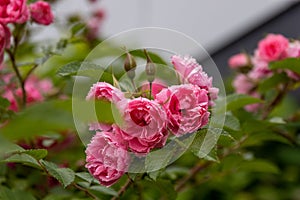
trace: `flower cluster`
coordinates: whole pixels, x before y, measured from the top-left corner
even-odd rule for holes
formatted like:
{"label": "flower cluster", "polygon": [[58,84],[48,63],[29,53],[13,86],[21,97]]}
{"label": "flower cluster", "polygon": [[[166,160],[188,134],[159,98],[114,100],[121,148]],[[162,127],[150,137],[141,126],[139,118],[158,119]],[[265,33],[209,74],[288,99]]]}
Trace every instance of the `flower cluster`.
{"label": "flower cluster", "polygon": [[[36,76],[32,75],[30,76],[29,76],[25,83],[24,87],[26,94],[26,103],[29,105],[36,102],[40,102],[44,101],[45,97],[46,96],[51,94],[54,90],[54,88],[51,81],[48,79],[39,80]],[[11,73],[5,73],[2,69],[4,67],[0,67],[0,70],[2,70],[1,74],[0,72],[0,80],[4,83],[0,88],[0,96],[7,99],[10,103],[10,105],[9,109],[15,112],[19,110],[19,102],[21,102],[23,95],[22,89],[19,87],[15,81],[15,76]]]}
{"label": "flower cluster", "polygon": [[[290,41],[282,35],[278,34],[269,34],[258,43],[258,48],[254,51],[254,55],[249,55],[242,53],[232,56],[228,62],[230,68],[235,69],[239,72],[235,78],[233,83],[236,93],[247,94],[259,98],[263,97],[256,89],[259,83],[268,78],[274,75],[275,72],[280,73],[285,72],[287,76],[291,79],[296,81],[300,80],[300,75],[296,73],[286,69],[282,71],[274,71],[269,68],[269,63],[279,61],[288,58],[300,58],[300,42],[296,40]],[[251,105],[247,105],[245,109],[251,112],[256,112],[260,108],[260,104],[253,104]]]}
{"label": "flower cluster", "polygon": [[[177,73],[182,79],[181,84],[168,87],[161,82],[154,80],[151,84],[150,88],[155,88],[155,92],[152,91],[153,98],[149,99],[142,95],[138,97],[126,98],[123,92],[119,89],[114,87],[108,83],[102,82],[98,82],[92,86],[86,98],[88,100],[99,100],[111,102],[120,110],[123,121],[121,124],[107,124],[98,122],[89,124],[90,129],[96,132],[86,150],[87,158],[87,162],[86,166],[91,174],[100,181],[102,185],[109,186],[116,182],[125,172],[129,164],[129,151],[139,156],[146,156],[151,150],[164,147],[170,134],[177,137],[197,131],[208,123],[210,114],[208,110],[213,100],[217,98],[218,90],[217,88],[212,87],[212,78],[206,74],[196,60],[190,57],[172,56],[172,63]],[[142,86],[141,89],[150,89],[146,86]]]}
{"label": "flower cluster", "polygon": [[9,29],[7,25],[11,23],[16,24],[22,24],[26,23],[30,19],[38,24],[47,25],[51,24],[53,21],[53,14],[49,3],[42,1],[38,1],[27,6],[26,0],[6,0],[0,2],[0,65],[3,60],[4,50],[10,47],[10,40],[11,34]]}

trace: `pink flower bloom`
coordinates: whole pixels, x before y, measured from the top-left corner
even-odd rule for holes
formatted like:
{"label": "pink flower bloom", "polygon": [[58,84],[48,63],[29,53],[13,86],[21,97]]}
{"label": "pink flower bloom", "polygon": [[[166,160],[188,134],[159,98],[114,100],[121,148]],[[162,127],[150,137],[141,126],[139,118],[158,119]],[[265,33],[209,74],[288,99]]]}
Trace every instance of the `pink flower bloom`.
{"label": "pink flower bloom", "polygon": [[[245,106],[245,110],[249,111],[247,112],[252,112],[254,113],[258,111],[262,106],[262,104],[260,103],[256,103],[254,104],[250,104]],[[256,92],[252,92],[251,95],[252,96],[256,98],[261,98],[259,94]]]}
{"label": "pink flower bloom", "polygon": [[123,93],[118,89],[114,87],[108,83],[103,82],[99,82],[94,84],[93,85],[88,93],[87,97],[85,98],[88,100],[101,100],[108,101],[114,103],[115,103],[125,98]]}
{"label": "pink flower bloom", "polygon": [[284,58],[285,51],[287,50],[289,43],[288,39],[283,36],[284,35],[276,34],[268,34],[267,37],[260,41],[258,45],[258,53],[261,59],[268,62],[278,60]]}
{"label": "pink flower bloom", "polygon": [[228,64],[230,68],[235,69],[249,65],[249,62],[246,54],[242,53],[234,55],[229,59]]}
{"label": "pink flower bloom", "polygon": [[243,94],[249,94],[252,89],[254,88],[254,84],[253,80],[250,79],[247,75],[243,74],[240,74],[236,76],[233,82],[233,86],[235,89],[236,93]]}
{"label": "pink flower bloom", "polygon": [[112,132],[97,132],[92,139],[86,150],[86,163],[87,161],[86,167],[89,171],[102,185],[106,186],[110,186],[119,180],[124,173],[127,169],[129,164],[129,157],[126,150],[118,146],[117,140]]}
{"label": "pink flower bloom", "polygon": [[256,50],[253,57],[251,59],[252,62],[254,67],[252,69],[249,73],[249,77],[254,80],[260,80],[264,78],[266,78],[272,75],[273,73],[269,68],[269,63],[264,60],[263,61],[259,55],[259,51],[257,50]]}
{"label": "pink flower bloom", "polygon": [[[124,99],[125,99],[124,94],[118,89],[107,83],[103,82],[98,82],[92,86],[86,98],[88,100],[100,100],[116,103]],[[98,131],[96,130],[103,131],[110,131],[112,128],[110,124],[101,123],[97,122],[91,122],[89,125],[89,130],[94,131]]]}
{"label": "pink flower bloom", "polygon": [[200,68],[202,71],[202,68],[197,62],[195,59],[189,56],[185,56],[183,57],[179,55],[175,55],[171,57],[171,61],[174,66],[175,70],[180,74],[183,79],[186,79],[192,71],[193,70],[196,68]]}
{"label": "pink flower bloom", "polygon": [[287,57],[291,57],[295,58],[300,57],[300,41],[295,41],[291,43],[289,43],[289,45],[286,51]]}
{"label": "pink flower bloom", "polygon": [[[25,85],[25,89],[27,98],[26,101],[29,104],[36,102],[40,102],[44,101],[44,95],[48,94],[52,89],[53,87],[51,81],[47,79],[40,81],[35,77],[33,76],[31,76],[26,80]],[[16,95],[21,98],[22,96],[22,92],[21,88],[18,88],[16,91]]]}
{"label": "pink flower bloom", "polygon": [[6,24],[9,23],[23,23],[27,21],[29,17],[29,14],[28,9],[26,4],[26,0],[4,0],[0,1],[0,23]]}
{"label": "pink flower bloom", "polygon": [[158,94],[156,96],[156,101],[160,103],[165,109],[167,113],[168,119],[168,128],[177,136],[179,136],[196,131],[208,123],[208,119],[210,114],[208,111],[208,98],[207,91],[196,86],[189,84],[174,86],[164,89]]}
{"label": "pink flower bloom", "polygon": [[54,17],[49,3],[42,1],[37,1],[37,2],[30,4],[29,9],[30,7],[30,11],[31,17],[33,20],[35,22],[39,24],[46,25],[48,25],[52,23]]}
{"label": "pink flower bloom", "polygon": [[[53,87],[51,81],[47,79],[45,79],[41,81],[36,78],[37,77],[31,76],[26,80],[25,85],[26,99],[26,103],[30,105],[32,103],[44,101],[44,96],[50,93],[53,89]],[[16,88],[16,86],[12,80],[12,74],[7,74],[1,78],[6,84],[7,85],[3,88],[4,92],[0,91],[0,93],[3,93],[2,96],[10,101],[11,106],[8,108],[14,111],[18,111],[19,110],[18,101],[21,101],[23,95],[22,90],[21,88]]]}
{"label": "pink flower bloom", "polygon": [[92,17],[88,20],[87,25],[88,33],[87,37],[90,39],[94,39],[97,38],[98,34],[103,22],[105,17],[105,13],[104,9],[98,9],[98,10],[94,12]]}
{"label": "pink flower bloom", "polygon": [[[175,70],[180,74],[183,81],[181,82],[186,83],[190,83],[198,86],[202,89],[206,89],[209,94],[210,101],[211,100],[215,100],[217,97],[219,92],[218,88],[214,88],[212,84],[212,77],[210,77],[203,71],[202,66],[198,64],[194,58],[186,56],[184,57],[179,56],[175,55],[176,56],[172,56],[171,60],[173,65],[174,65]],[[211,101],[210,102],[210,106],[211,105],[215,104]]]}
{"label": "pink flower bloom", "polygon": [[124,125],[121,126],[118,133],[128,144],[129,149],[134,152],[143,154],[147,153],[152,149],[165,143],[166,136],[166,126],[167,118],[165,113],[163,109],[159,104],[154,101],[144,98],[140,97],[132,100],[129,100],[124,107],[124,113],[123,115]]}
{"label": "pink flower bloom", "polygon": [[0,66],[3,61],[4,53],[5,48],[9,48],[10,46],[10,38],[11,34],[10,31],[7,26],[0,23]]}
{"label": "pink flower bloom", "polygon": [[18,107],[18,103],[12,91],[13,90],[8,90],[3,93],[5,94],[2,94],[2,97],[7,99],[10,103],[10,105],[8,109],[12,110],[13,111],[17,112],[19,108]]}

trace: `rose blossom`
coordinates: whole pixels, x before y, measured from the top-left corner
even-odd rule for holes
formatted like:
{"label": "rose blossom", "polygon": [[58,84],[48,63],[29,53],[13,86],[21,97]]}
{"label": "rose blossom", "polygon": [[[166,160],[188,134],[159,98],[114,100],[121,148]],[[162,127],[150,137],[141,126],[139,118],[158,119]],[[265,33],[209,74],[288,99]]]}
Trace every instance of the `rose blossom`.
{"label": "rose blossom", "polygon": [[118,89],[114,87],[110,84],[105,82],[98,82],[94,84],[93,85],[88,93],[88,94],[86,98],[88,100],[92,100],[94,99],[107,101],[115,103],[123,99],[124,98],[124,94]]}
{"label": "rose blossom", "polygon": [[128,167],[129,157],[126,150],[118,146],[118,141],[112,132],[97,132],[92,139],[86,150],[86,163],[87,161],[86,167],[89,171],[101,184],[105,186],[109,186],[113,184],[124,174]]}
{"label": "rose blossom", "polygon": [[[103,82],[99,82],[94,84],[93,85],[88,93],[86,100],[102,100],[114,103],[116,103],[120,101],[125,98],[123,93],[118,89],[114,87],[108,83]],[[112,128],[110,124],[101,123],[97,122],[91,122],[89,125],[89,130],[93,131],[94,130],[99,130],[108,131]]]}
{"label": "rose blossom", "polygon": [[54,17],[49,3],[42,1],[37,1],[37,2],[30,4],[29,9],[30,7],[30,10],[31,18],[37,23],[45,25],[48,25],[52,23]]}
{"label": "rose blossom", "polygon": [[9,23],[23,23],[27,21],[29,16],[29,14],[28,9],[26,4],[26,0],[4,0],[0,1],[0,23],[6,24]]}
{"label": "rose blossom", "polygon": [[[34,76],[31,76],[26,80],[25,85],[26,97],[27,97],[26,101],[28,104],[36,102],[42,102],[44,99],[44,95],[49,94],[51,91],[53,87],[53,86],[50,80],[49,79],[39,80],[38,79],[38,78]],[[18,88],[16,91],[16,95],[21,98],[23,94],[21,88]]]}
{"label": "rose blossom", "polygon": [[284,35],[276,34],[268,34],[265,38],[260,41],[258,45],[258,53],[261,59],[262,59],[268,62],[278,60],[284,58],[285,51],[287,50],[289,43],[288,39],[283,36]]}
{"label": "rose blossom", "polygon": [[157,102],[144,98],[140,97],[135,99],[130,100],[122,106],[124,110],[123,116],[124,123],[118,131],[119,135],[127,142],[129,149],[134,152],[143,154],[147,153],[152,149],[163,145],[165,142],[167,132],[166,129],[166,125],[167,119],[166,114],[161,106]]}
{"label": "rose blossom", "polygon": [[[198,64],[194,58],[187,56],[182,57],[177,55],[171,57],[171,61],[174,66],[175,70],[180,74],[183,80],[183,83],[190,83],[194,85],[196,85],[202,89],[204,89],[208,92],[210,100],[216,100],[215,99],[217,98],[219,90],[212,85],[212,77],[210,77],[203,71],[202,66]],[[210,101],[210,105],[211,105],[215,104],[211,101]]]}
{"label": "rose blossom", "polygon": [[233,86],[235,89],[236,93],[243,94],[249,94],[252,89],[254,88],[254,84],[253,80],[250,79],[247,75],[243,74],[240,74],[236,76],[233,82]]}
{"label": "rose blossom", "polygon": [[259,50],[255,50],[254,56],[251,58],[252,64],[253,62],[253,67],[249,73],[248,74],[251,79],[259,81],[260,80],[264,78],[270,77],[273,73],[269,68],[269,63],[261,58],[259,55]]}
{"label": "rose blossom", "polygon": [[171,57],[171,61],[176,71],[181,75],[183,79],[187,78],[188,76],[191,72],[193,70],[196,68],[202,68],[197,62],[195,59],[189,56],[183,56],[183,57],[179,55],[175,55]]}
{"label": "rose blossom", "polygon": [[246,54],[242,53],[234,55],[229,58],[228,64],[230,68],[235,69],[246,66],[249,64],[248,59]]}
{"label": "rose blossom", "polygon": [[183,84],[185,85],[174,86],[164,89],[160,93],[156,95],[156,101],[163,105],[167,113],[168,119],[168,127],[176,136],[180,136],[184,134],[194,132],[208,123],[208,119],[210,114],[208,111],[208,98],[207,91],[196,86],[189,84]]}
{"label": "rose blossom", "polygon": [[9,48],[10,46],[10,38],[11,34],[10,31],[7,26],[0,23],[0,66],[3,61],[4,53],[5,48]]}

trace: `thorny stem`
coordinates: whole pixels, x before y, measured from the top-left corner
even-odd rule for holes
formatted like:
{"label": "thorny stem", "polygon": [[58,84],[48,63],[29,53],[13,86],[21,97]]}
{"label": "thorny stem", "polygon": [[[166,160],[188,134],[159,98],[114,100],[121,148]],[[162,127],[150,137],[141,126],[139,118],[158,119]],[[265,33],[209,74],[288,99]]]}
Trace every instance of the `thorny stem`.
{"label": "thorny stem", "polygon": [[126,182],[121,188],[118,192],[118,196],[113,197],[111,200],[115,200],[120,199],[120,198],[131,185],[133,182],[128,176],[128,178]]}

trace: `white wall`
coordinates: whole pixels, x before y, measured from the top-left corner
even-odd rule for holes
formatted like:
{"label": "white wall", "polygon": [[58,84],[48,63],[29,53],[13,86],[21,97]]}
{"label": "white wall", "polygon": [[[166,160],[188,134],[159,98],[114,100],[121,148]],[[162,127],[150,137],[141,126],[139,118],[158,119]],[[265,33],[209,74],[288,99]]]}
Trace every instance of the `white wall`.
{"label": "white wall", "polygon": [[[209,51],[216,49],[243,32],[248,30],[255,25],[263,21],[274,13],[287,7],[293,0],[99,0],[98,6],[104,7],[107,11],[107,17],[104,24],[102,32],[105,37],[133,28],[149,26],[168,28],[182,32],[190,36],[205,47]],[[60,16],[61,21],[66,13],[78,12],[87,12],[96,7],[95,5],[89,5],[86,0],[61,0],[61,2],[54,8],[56,15]],[[57,37],[56,32],[50,28],[44,31],[48,38]]]}

